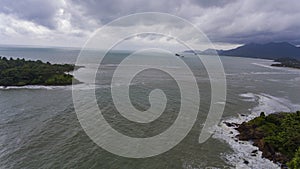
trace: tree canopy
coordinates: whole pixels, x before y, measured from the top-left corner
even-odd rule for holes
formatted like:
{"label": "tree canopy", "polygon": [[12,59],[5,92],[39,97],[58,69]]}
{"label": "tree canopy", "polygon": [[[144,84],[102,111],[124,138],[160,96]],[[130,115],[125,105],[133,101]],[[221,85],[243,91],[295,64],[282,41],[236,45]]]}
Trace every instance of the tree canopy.
{"label": "tree canopy", "polygon": [[54,64],[48,63],[50,62],[45,63],[40,60],[35,61],[16,58],[18,59],[15,59],[12,58],[8,59],[5,57],[0,57],[0,86],[13,86],[36,85],[68,85],[72,84],[72,79],[76,83],[78,83],[78,80],[74,79],[72,75],[65,73],[73,70],[79,68],[74,65],[68,64]]}
{"label": "tree canopy", "polygon": [[294,113],[285,113],[283,112],[279,113],[271,114],[267,116],[263,113],[259,116],[247,122],[242,123],[238,128],[241,137],[242,135],[245,140],[250,140],[254,141],[254,145],[258,146],[261,151],[263,152],[263,156],[273,161],[282,163],[287,164],[290,168],[295,169],[299,169],[300,165],[300,111],[298,111]]}

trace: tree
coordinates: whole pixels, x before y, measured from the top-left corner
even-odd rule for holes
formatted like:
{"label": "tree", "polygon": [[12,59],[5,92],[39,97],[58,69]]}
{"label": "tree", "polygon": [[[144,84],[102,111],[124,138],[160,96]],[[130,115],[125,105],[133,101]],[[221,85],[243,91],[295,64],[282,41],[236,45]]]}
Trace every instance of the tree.
{"label": "tree", "polygon": [[299,147],[295,154],[295,157],[289,162],[288,163],[289,168],[294,169],[299,169],[300,167],[300,147]]}

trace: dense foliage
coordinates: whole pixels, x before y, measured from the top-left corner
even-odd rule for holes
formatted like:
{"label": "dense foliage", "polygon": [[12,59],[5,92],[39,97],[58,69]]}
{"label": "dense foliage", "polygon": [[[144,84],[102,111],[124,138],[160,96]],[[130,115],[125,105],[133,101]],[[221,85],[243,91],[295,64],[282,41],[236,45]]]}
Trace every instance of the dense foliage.
{"label": "dense foliage", "polygon": [[265,145],[267,145],[270,149],[274,149],[277,154],[279,153],[283,155],[290,161],[288,164],[290,168],[300,168],[300,110],[295,113],[281,113],[271,114],[265,117],[263,113],[258,117],[246,123],[245,125],[254,126],[256,131],[260,131],[263,135],[262,139]]}
{"label": "dense foliage", "polygon": [[68,85],[72,84],[72,80],[79,82],[75,79],[72,77],[74,76],[64,73],[72,71],[76,68],[74,65],[66,64],[61,65],[59,64],[44,63],[40,60],[34,61],[22,59],[11,59],[13,58],[8,59],[4,57],[0,57],[0,86],[13,86],[36,85]]}
{"label": "dense foliage", "polygon": [[299,169],[300,167],[300,149],[299,147],[296,153],[295,152],[295,156],[288,164],[288,166],[292,169]]}

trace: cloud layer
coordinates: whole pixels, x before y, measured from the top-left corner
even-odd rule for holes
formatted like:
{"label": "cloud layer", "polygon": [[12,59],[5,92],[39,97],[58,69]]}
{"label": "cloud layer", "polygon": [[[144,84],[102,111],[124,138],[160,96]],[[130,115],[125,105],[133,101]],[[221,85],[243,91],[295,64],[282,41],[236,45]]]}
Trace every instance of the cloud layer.
{"label": "cloud layer", "polygon": [[[164,1],[112,0],[100,0],[102,1],[88,0],[25,0],[20,1],[12,0],[2,0],[0,3],[0,37],[3,44],[16,44],[68,46],[81,46],[96,29],[122,16],[139,12],[160,12],[169,13],[186,19],[199,27],[218,47],[224,47],[229,44],[243,44],[253,42],[263,43],[273,41],[286,41],[300,46],[300,24],[299,20],[300,16],[300,2],[296,0],[283,1],[285,0],[246,0],[242,1],[234,0],[168,0]],[[134,23],[135,22],[120,25],[120,28],[134,24],[140,24],[137,28],[144,24],[151,27],[151,20],[146,23],[142,22]]]}

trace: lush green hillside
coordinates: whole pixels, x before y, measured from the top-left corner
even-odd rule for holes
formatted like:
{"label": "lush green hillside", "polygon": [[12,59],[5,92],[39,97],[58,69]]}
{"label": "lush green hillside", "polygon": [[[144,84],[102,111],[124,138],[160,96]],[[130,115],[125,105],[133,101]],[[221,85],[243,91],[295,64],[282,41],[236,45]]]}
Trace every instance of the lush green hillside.
{"label": "lush green hillside", "polygon": [[73,79],[73,76],[65,73],[72,71],[77,68],[73,65],[67,64],[59,65],[61,64],[50,64],[49,62],[45,63],[39,60],[35,61],[26,60],[22,59],[11,59],[13,58],[8,59],[4,57],[0,57],[0,86],[13,86],[36,85],[68,85],[72,84],[72,79],[75,82],[79,82],[75,79]]}
{"label": "lush green hillside", "polygon": [[275,162],[279,162],[284,165],[288,165],[292,169],[300,169],[300,110],[295,113],[278,113],[265,116],[263,111],[260,116],[248,122],[245,122],[239,125],[237,129],[240,133],[237,137],[241,140],[251,140],[256,147],[257,145],[262,152],[263,152],[263,156]]}

